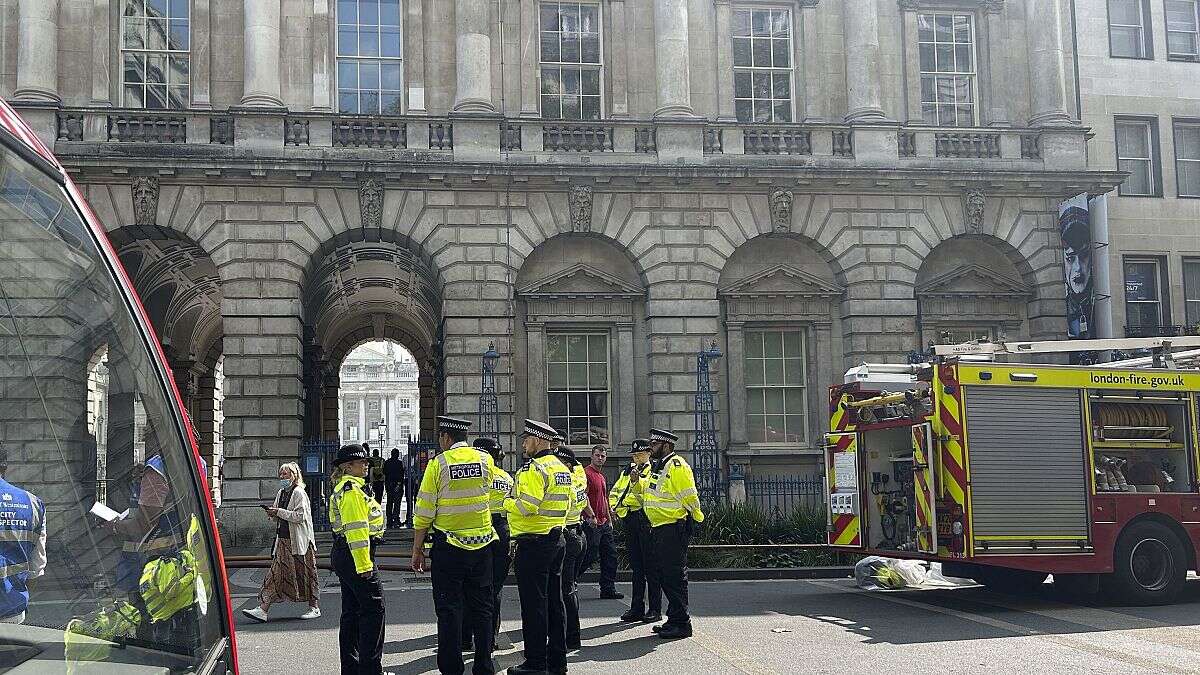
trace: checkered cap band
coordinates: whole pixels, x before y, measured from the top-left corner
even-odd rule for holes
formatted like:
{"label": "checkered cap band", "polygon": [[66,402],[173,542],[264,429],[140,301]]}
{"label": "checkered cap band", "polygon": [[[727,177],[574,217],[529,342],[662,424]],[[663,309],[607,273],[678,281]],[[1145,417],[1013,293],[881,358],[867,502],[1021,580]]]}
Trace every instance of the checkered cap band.
{"label": "checkered cap band", "polygon": [[661,441],[670,443],[674,443],[678,442],[679,438],[676,434],[660,429],[655,428],[650,430],[650,441]]}
{"label": "checkered cap band", "polygon": [[648,439],[640,438],[632,441],[631,448],[631,452],[645,452],[649,451],[650,442]]}
{"label": "checkered cap band", "polygon": [[536,420],[526,419],[524,425],[524,435],[531,436],[548,440],[554,440],[558,433],[547,424]]}
{"label": "checkered cap band", "polygon": [[470,421],[446,416],[438,416],[437,420],[439,430],[468,431],[472,424]]}

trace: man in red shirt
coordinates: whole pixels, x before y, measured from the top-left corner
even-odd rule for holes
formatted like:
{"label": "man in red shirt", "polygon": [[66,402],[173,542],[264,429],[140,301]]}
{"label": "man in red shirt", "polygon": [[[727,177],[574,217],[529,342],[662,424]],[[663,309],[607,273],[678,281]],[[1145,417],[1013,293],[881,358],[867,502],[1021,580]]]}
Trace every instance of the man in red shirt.
{"label": "man in red shirt", "polygon": [[600,586],[600,599],[623,599],[623,595],[616,590],[617,560],[608,500],[608,491],[605,477],[601,471],[607,459],[607,452],[605,446],[597,445],[593,447],[591,463],[585,468],[588,498],[594,518],[586,523],[585,531],[588,537],[588,547],[584,557],[580,564],[579,574],[587,570],[599,558],[601,575]]}

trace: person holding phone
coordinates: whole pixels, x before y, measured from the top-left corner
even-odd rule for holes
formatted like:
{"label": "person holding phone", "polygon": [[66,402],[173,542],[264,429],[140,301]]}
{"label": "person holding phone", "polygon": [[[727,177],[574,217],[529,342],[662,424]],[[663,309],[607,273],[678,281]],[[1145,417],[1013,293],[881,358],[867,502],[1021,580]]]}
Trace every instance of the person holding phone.
{"label": "person holding phone", "polygon": [[252,609],[244,609],[243,614],[257,621],[266,622],[271,604],[278,602],[304,602],[310,609],[299,617],[306,620],[315,619],[321,616],[310,501],[298,466],[295,462],[282,465],[279,470],[280,489],[272,506],[263,506],[269,517],[278,523],[271,565],[259,594],[260,605]]}

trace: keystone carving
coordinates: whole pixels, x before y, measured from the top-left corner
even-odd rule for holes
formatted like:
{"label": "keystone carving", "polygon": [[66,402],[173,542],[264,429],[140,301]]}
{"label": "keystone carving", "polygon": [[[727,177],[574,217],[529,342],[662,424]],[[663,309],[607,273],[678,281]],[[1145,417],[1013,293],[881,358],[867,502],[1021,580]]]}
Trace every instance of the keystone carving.
{"label": "keystone carving", "polygon": [[983,192],[979,190],[970,190],[964,194],[963,200],[964,204],[965,221],[967,232],[971,234],[978,234],[982,233],[986,199]]}
{"label": "keystone carving", "polygon": [[143,176],[134,178],[131,187],[134,215],[134,224],[138,226],[155,226],[160,188],[160,182],[157,177]]}
{"label": "keystone carving", "polygon": [[593,206],[593,189],[588,186],[577,186],[571,186],[568,197],[572,232],[587,232],[591,230]]}
{"label": "keystone carving", "polygon": [[362,228],[381,228],[384,187],[381,180],[377,178],[364,178],[359,181],[359,196]]}
{"label": "keystone carving", "polygon": [[771,193],[769,199],[772,222],[774,231],[779,232],[786,232],[790,231],[791,227],[793,204],[793,194],[790,190],[778,189]]}

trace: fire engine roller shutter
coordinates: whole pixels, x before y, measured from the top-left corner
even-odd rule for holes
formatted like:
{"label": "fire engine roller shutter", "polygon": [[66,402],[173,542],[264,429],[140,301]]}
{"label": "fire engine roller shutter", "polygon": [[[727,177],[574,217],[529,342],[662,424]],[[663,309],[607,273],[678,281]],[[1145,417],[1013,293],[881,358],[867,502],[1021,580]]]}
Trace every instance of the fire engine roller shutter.
{"label": "fire engine roller shutter", "polygon": [[986,553],[979,539],[987,540],[991,549],[1031,549],[1029,541],[1057,542],[1086,541],[1089,535],[1081,396],[1079,390],[996,386],[968,386],[964,388],[968,461],[970,470],[973,537],[976,541],[975,553]]}

